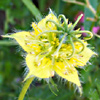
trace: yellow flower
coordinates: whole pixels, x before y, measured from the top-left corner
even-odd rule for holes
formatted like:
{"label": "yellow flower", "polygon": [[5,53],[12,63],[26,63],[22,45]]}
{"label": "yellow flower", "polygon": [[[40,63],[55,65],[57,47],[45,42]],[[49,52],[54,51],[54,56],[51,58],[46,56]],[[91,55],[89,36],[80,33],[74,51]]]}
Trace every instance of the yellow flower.
{"label": "yellow flower", "polygon": [[[25,79],[26,80],[31,77],[45,78],[49,78],[53,76],[56,74],[65,79],[77,85],[79,89],[80,92],[82,92],[81,84],[78,75],[78,71],[77,73],[76,67],[84,66],[89,60],[92,55],[95,54],[94,52],[87,47],[87,42],[80,39],[79,39],[81,35],[78,35],[84,31],[80,31],[79,29],[75,31],[74,28],[80,18],[73,24],[68,24],[68,20],[67,19],[66,20],[64,15],[59,15],[58,19],[53,13],[51,13],[49,14],[37,24],[33,22],[32,25],[34,31],[29,32],[25,31],[20,32],[12,34],[13,35],[6,35],[3,37],[8,37],[16,39],[16,40],[20,45],[27,53],[26,58],[25,58],[28,70],[29,71]],[[86,38],[84,39],[89,39],[92,37],[91,32],[87,31],[84,32],[87,32],[90,36],[90,38]],[[61,19],[63,19],[63,22],[61,22]]]}

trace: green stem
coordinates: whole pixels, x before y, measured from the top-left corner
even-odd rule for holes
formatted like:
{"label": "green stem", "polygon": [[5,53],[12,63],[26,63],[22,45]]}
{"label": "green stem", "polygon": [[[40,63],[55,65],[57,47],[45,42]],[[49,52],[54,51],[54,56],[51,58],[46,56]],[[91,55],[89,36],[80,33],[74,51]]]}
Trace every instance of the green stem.
{"label": "green stem", "polygon": [[75,4],[80,5],[85,7],[86,5],[82,2],[69,0],[62,0],[66,2]]}
{"label": "green stem", "polygon": [[18,100],[23,100],[26,93],[28,89],[34,78],[35,77],[30,77],[32,78],[27,79],[26,83],[25,83],[19,96]]}
{"label": "green stem", "polygon": [[58,16],[58,20],[60,20],[62,18],[64,22],[65,30],[66,32],[68,28],[68,22],[66,18],[63,14],[62,14]]}
{"label": "green stem", "polygon": [[98,20],[98,17],[96,13],[96,11],[92,6],[89,1],[90,0],[85,0],[86,2],[86,7],[90,9],[90,10],[94,15]]}
{"label": "green stem", "polygon": [[59,30],[63,30],[64,32],[64,28],[62,27],[56,22],[50,19],[49,18],[46,22],[46,25],[49,21],[50,22],[54,23]]}
{"label": "green stem", "polygon": [[89,8],[90,10],[98,20],[98,17],[94,8],[90,5],[89,0],[85,0],[86,2],[86,4],[82,2],[76,1],[66,0],[62,0],[66,2],[75,4],[83,6]]}
{"label": "green stem", "polygon": [[74,54],[75,53],[75,49],[72,38],[70,36],[69,38],[72,48],[72,54],[67,57],[67,59],[71,58]]}

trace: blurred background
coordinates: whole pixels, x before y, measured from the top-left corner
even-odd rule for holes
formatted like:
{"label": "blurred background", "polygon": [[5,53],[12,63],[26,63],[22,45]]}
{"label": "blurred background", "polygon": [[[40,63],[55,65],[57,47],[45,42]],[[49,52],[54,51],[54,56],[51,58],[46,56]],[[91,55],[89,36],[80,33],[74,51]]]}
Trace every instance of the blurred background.
{"label": "blurred background", "polygon": [[[83,92],[83,94],[80,98],[79,92],[75,91],[76,87],[72,84],[63,82],[63,80],[59,80],[58,82],[56,77],[54,77],[55,83],[57,84],[59,92],[57,92],[57,96],[56,96],[50,91],[49,87],[43,80],[39,81],[37,79],[33,81],[26,95],[25,100],[100,100],[100,40],[99,36],[95,36],[100,34],[100,0],[89,0],[92,6],[96,12],[94,15],[89,8],[83,5],[77,4],[81,2],[86,5],[86,0],[79,0],[79,2],[75,0],[0,0],[0,35],[5,35],[3,34],[11,33],[15,32],[19,30],[32,30],[31,25],[32,21],[36,21],[38,22],[43,17],[47,15],[49,11],[49,7],[50,8],[56,13],[56,15],[60,14],[64,14],[69,20],[70,22],[74,22],[81,13],[84,14],[84,15],[78,24],[76,28],[76,29],[80,27],[82,31],[84,29],[89,30],[93,32],[94,36],[91,40],[88,41],[93,50],[98,53],[98,57],[93,57],[90,62],[83,68],[85,69],[78,69],[79,73],[80,79],[82,82]],[[23,52],[22,51],[16,43],[11,40],[7,39],[4,39],[0,36],[0,100],[17,100],[19,94],[22,88],[23,84],[24,66]],[[86,32],[81,35],[86,36]]]}

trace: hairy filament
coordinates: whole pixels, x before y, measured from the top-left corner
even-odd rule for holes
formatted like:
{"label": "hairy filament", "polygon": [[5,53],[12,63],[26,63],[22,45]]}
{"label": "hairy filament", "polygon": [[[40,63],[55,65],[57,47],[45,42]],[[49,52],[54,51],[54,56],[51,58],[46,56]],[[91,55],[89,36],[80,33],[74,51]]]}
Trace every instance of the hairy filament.
{"label": "hairy filament", "polygon": [[92,32],[84,30],[85,31],[75,31],[71,32],[71,34],[75,34],[86,33],[90,36],[88,37],[84,37],[85,40],[88,40],[92,38],[93,36]]}
{"label": "hairy filament", "polygon": [[53,30],[50,30],[42,32],[35,37],[38,37],[42,35],[42,34],[49,33],[65,33],[62,31]]}
{"label": "hairy filament", "polygon": [[53,55],[53,56],[55,55],[59,56],[57,54],[59,51],[62,45],[65,38],[67,34],[68,33],[65,33],[61,40],[59,45],[57,49]]}
{"label": "hairy filament", "polygon": [[85,48],[85,46],[83,42],[75,36],[72,35],[76,40],[77,41],[81,43],[83,47],[81,51],[79,52],[78,53],[78,54],[82,52]]}
{"label": "hairy filament", "polygon": [[50,78],[50,81],[55,88],[56,88],[57,92],[59,92],[59,91],[56,84],[54,82],[52,78]]}
{"label": "hairy filament", "polygon": [[[44,51],[40,53],[36,56],[36,61],[39,62],[45,57],[49,55],[51,51],[52,50],[52,46],[50,49],[51,49],[49,52],[48,49],[50,48],[48,48]],[[39,58],[39,59],[38,60],[38,58]]]}
{"label": "hairy filament", "polygon": [[50,19],[49,18],[46,22],[46,24],[49,22],[51,22],[56,25],[56,26],[59,30],[63,30],[64,32],[64,28],[62,27],[56,22]]}
{"label": "hairy filament", "polygon": [[[92,32],[88,31],[83,31],[83,32],[88,34],[90,36],[88,37],[84,37],[85,40],[90,40],[93,36]],[[82,31],[79,32],[82,33]]]}
{"label": "hairy filament", "polygon": [[82,14],[81,14],[72,26],[69,30],[70,30],[70,31],[74,29],[74,28],[82,17],[84,15]]}
{"label": "hairy filament", "polygon": [[65,16],[62,14],[58,16],[58,20],[60,20],[62,18],[64,22],[65,30],[66,32],[68,29],[68,21],[67,21]]}
{"label": "hairy filament", "polygon": [[71,37],[69,37],[70,43],[72,47],[72,54],[67,57],[67,59],[71,58],[74,54],[75,53],[75,49],[73,41]]}

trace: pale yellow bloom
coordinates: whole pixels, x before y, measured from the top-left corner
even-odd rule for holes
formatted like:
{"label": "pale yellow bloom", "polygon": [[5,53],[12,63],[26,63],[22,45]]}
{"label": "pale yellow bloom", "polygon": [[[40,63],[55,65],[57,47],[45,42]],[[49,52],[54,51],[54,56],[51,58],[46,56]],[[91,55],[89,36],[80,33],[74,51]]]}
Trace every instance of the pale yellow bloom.
{"label": "pale yellow bloom", "polygon": [[[75,84],[79,87],[80,93],[81,91],[81,84],[78,75],[78,73],[75,67],[78,67],[86,65],[86,64],[94,53],[94,52],[87,47],[87,42],[85,42],[81,40],[79,41],[83,42],[84,46],[84,50],[81,52],[80,52],[82,49],[83,48],[82,43],[78,42],[73,39],[74,45],[75,50],[74,53],[71,45],[69,42],[62,43],[61,47],[58,49],[57,49],[60,44],[61,44],[60,41],[59,37],[61,33],[52,32],[48,32],[46,31],[53,30],[58,30],[56,25],[55,24],[51,22],[47,22],[47,20],[52,20],[59,24],[59,21],[56,16],[52,13],[50,14],[49,14],[37,24],[33,22],[32,25],[34,31],[30,32],[23,31],[21,32],[15,33],[11,35],[7,36],[8,35],[4,36],[7,37],[14,38],[27,53],[25,60],[29,71],[25,79],[26,80],[29,78],[34,76],[40,78],[48,78],[52,77],[56,73],[63,78]],[[71,28],[72,26],[72,22],[69,26],[68,24],[68,28]],[[73,52],[73,54],[71,57],[67,58],[68,55],[69,57]],[[77,38],[81,37],[79,36],[81,35],[76,35]],[[60,25],[63,26],[64,24]]]}

